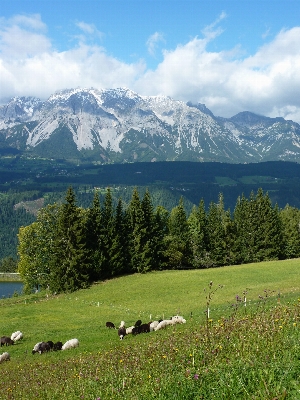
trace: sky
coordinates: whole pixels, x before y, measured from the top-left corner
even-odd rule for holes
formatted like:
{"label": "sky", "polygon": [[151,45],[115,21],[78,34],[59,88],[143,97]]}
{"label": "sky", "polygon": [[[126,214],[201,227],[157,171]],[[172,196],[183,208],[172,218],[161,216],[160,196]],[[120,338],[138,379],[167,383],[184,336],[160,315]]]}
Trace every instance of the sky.
{"label": "sky", "polygon": [[81,87],[103,89],[126,87],[142,95],[165,95],[181,101],[205,104],[215,115],[228,118],[242,111],[249,111],[271,117],[282,117],[300,123],[300,0],[50,0],[0,0],[0,105],[15,96],[35,96],[44,101],[57,90]]}

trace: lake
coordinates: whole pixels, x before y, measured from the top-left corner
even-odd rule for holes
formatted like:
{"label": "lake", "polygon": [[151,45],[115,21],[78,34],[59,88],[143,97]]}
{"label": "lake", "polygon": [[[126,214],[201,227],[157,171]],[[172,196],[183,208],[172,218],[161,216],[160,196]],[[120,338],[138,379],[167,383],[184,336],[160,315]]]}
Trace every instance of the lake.
{"label": "lake", "polygon": [[14,282],[8,282],[4,281],[6,282],[0,282],[0,300],[4,298],[11,297],[12,297],[15,292],[22,293],[23,285],[23,283],[21,282],[16,281]]}

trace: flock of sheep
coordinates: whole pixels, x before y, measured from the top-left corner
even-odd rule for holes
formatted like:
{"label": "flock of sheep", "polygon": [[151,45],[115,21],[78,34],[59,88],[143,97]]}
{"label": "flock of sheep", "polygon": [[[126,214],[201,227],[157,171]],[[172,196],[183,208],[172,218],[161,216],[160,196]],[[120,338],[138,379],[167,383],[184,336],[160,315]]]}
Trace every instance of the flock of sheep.
{"label": "flock of sheep", "polygon": [[[79,343],[78,339],[71,339],[64,344],[60,342],[53,343],[52,341],[44,342],[38,342],[34,347],[32,351],[32,355],[38,352],[40,354],[51,351],[66,350],[78,347]],[[1,346],[8,346],[12,345],[16,342],[23,338],[23,335],[21,331],[16,332],[12,333],[11,337],[7,336],[1,336],[0,341]],[[8,352],[4,352],[4,353],[0,355],[0,363],[10,360],[10,355]]]}
{"label": "flock of sheep", "polygon": [[[186,320],[181,316],[175,315],[171,319],[167,319],[145,323],[143,324],[141,320],[136,321],[135,325],[126,328],[123,320],[118,329],[118,335],[121,340],[128,334],[133,334],[133,335],[155,331],[165,328],[169,325],[174,325],[178,323],[186,323]],[[77,338],[66,341],[66,343],[58,342],[54,343],[51,341],[43,342],[39,342],[33,347],[32,354],[38,353],[40,354],[51,351],[68,350],[79,346],[79,342]],[[21,331],[17,331],[12,333],[11,337],[7,336],[2,336],[0,339],[1,346],[8,346],[12,345],[24,337]],[[4,353],[0,355],[0,363],[10,360],[10,356],[8,352],[4,352]],[[106,322],[106,327],[116,329],[115,325],[111,322]]]}
{"label": "flock of sheep", "polygon": [[[118,329],[118,335],[121,341],[126,335],[130,334],[137,335],[135,334],[146,333],[153,331],[157,331],[161,329],[165,328],[169,325],[174,325],[178,323],[182,324],[187,322],[182,316],[176,315],[169,319],[148,322],[143,324],[141,320],[136,321],[134,325],[126,328],[124,321],[122,321]],[[106,322],[106,327],[116,329],[115,324],[111,322]]]}

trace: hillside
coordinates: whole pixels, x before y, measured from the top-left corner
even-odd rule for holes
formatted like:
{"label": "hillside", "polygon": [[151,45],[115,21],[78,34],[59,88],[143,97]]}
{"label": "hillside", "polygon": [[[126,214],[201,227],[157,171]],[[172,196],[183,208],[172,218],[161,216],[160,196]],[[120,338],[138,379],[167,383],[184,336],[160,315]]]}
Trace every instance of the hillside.
{"label": "hillside", "polygon": [[[195,271],[167,271],[127,276],[96,284],[90,289],[68,294],[49,296],[45,293],[0,300],[1,313],[0,332],[7,335],[20,329],[23,333],[23,340],[4,349],[10,353],[11,361],[1,365],[0,372],[2,393],[9,393],[8,399],[31,399],[33,392],[44,399],[102,398],[111,399],[113,389],[115,399],[145,398],[154,399],[159,392],[162,399],[167,400],[174,391],[177,399],[190,398],[213,398],[217,389],[220,398],[234,398],[247,399],[250,393],[259,398],[277,397],[282,393],[286,393],[285,398],[294,398],[295,388],[299,388],[298,368],[299,336],[298,303],[300,288],[296,283],[299,259]],[[124,340],[120,341],[116,330],[105,328],[105,321],[113,321],[117,326],[122,319],[128,327],[138,319],[146,321],[169,317],[178,313],[186,318],[186,324],[170,326],[165,329],[135,336],[127,335]],[[41,354],[31,354],[32,347],[40,340],[66,341],[71,338],[78,338],[80,345],[76,349]],[[210,309],[209,319],[205,318],[208,305]],[[282,362],[289,368],[282,368]]]}
{"label": "hillside", "polygon": [[284,208],[287,204],[300,209],[300,169],[299,164],[290,162],[272,162],[245,164],[174,162],[140,163],[96,165],[75,165],[64,160],[55,160],[14,156],[0,157],[0,233],[1,237],[0,246],[0,259],[9,256],[16,257],[17,234],[20,226],[25,226],[33,222],[39,207],[56,202],[62,201],[68,187],[73,185],[79,205],[85,207],[90,207],[96,187],[103,199],[107,187],[111,187],[113,198],[115,202],[121,197],[126,205],[131,199],[133,188],[137,186],[141,194],[149,187],[154,207],[161,205],[170,211],[174,207],[178,205],[179,199],[183,197],[186,210],[189,214],[193,205],[198,205],[202,198],[207,208],[211,202],[218,202],[219,192],[223,193],[225,207],[234,210],[238,196],[244,194],[247,198],[252,191],[256,192],[260,187],[268,193],[273,204],[278,204],[280,208]]}

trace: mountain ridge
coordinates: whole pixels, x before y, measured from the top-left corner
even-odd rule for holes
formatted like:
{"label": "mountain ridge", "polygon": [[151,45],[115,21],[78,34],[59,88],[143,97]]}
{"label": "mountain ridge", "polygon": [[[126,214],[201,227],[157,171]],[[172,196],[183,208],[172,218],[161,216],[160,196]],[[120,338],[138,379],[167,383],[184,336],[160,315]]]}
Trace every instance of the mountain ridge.
{"label": "mountain ridge", "polygon": [[34,156],[56,158],[57,152],[63,152],[65,158],[76,159],[80,162],[91,161],[101,163],[115,163],[153,161],[193,161],[208,162],[213,161],[239,163],[270,161],[290,161],[297,162],[300,158],[300,128],[299,124],[281,117],[273,118],[262,116],[246,111],[237,114],[230,118],[216,117],[204,104],[178,101],[166,96],[142,96],[126,88],[112,89],[76,88],[57,91],[45,101],[32,97],[14,97],[7,104],[0,106],[0,152],[12,149]]}

